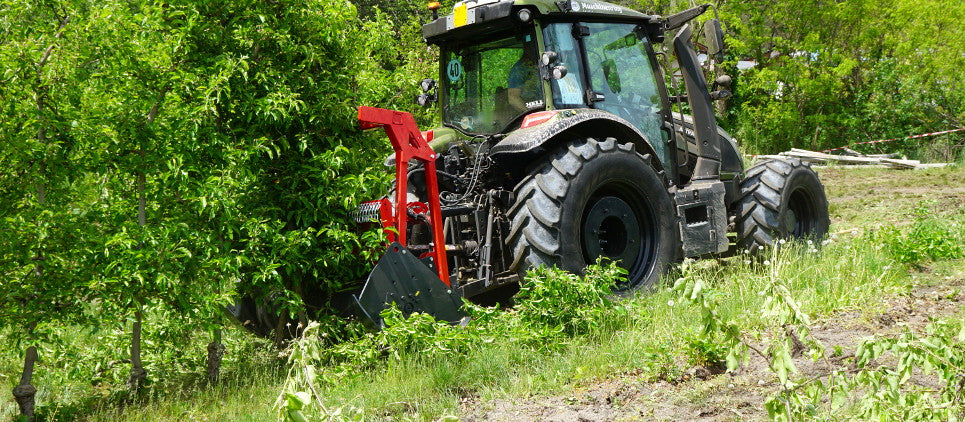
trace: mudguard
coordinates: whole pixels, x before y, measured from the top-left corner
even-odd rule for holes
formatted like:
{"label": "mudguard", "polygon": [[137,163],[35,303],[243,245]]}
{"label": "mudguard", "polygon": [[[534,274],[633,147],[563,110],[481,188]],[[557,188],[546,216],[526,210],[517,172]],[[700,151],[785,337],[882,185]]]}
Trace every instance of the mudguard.
{"label": "mudguard", "polygon": [[551,146],[546,144],[561,134],[574,129],[580,132],[585,132],[584,136],[593,137],[598,137],[600,133],[610,132],[609,136],[616,136],[625,141],[633,141],[641,153],[653,153],[653,148],[647,143],[646,136],[626,120],[606,111],[594,109],[567,109],[558,111],[556,116],[547,122],[514,131],[491,148],[491,155],[498,159],[501,155],[524,154]]}
{"label": "mudguard", "polygon": [[398,242],[393,242],[370,274],[359,295],[353,297],[365,316],[381,329],[384,325],[380,313],[393,303],[407,316],[414,312],[422,312],[433,316],[437,319],[453,322],[459,321],[465,316],[460,309],[462,305],[462,294],[460,290],[445,285],[433,271]]}

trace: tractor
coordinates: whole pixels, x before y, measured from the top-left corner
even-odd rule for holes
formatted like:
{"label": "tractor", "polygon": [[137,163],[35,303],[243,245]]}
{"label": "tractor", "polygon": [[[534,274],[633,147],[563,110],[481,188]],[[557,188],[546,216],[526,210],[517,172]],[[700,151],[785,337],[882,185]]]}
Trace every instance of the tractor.
{"label": "tractor", "polygon": [[[433,19],[421,29],[426,42],[439,48],[439,80],[423,79],[419,104],[438,104],[443,126],[421,132],[408,113],[365,107],[358,109],[361,127],[385,129],[396,151],[386,162],[395,168],[396,182],[387,197],[362,204],[356,214],[358,223],[380,222],[386,231],[388,248],[355,299],[363,313],[378,325],[382,309],[394,303],[405,313],[421,311],[449,321],[459,320],[462,297],[481,303],[511,298],[528,269],[537,266],[558,267],[578,274],[602,257],[626,269],[626,280],[616,286],[616,293],[628,294],[652,286],[670,266],[686,257],[717,256],[741,250],[753,252],[788,238],[821,238],[829,228],[828,207],[823,185],[811,167],[795,159],[767,159],[745,169],[735,140],[717,126],[714,102],[728,98],[730,78],[721,74],[709,88],[691,38],[695,32],[691,21],[712,6],[702,5],[664,18],[593,0],[481,0],[456,3],[450,15],[440,16],[432,3]],[[723,34],[719,18],[703,22],[707,60],[711,63],[722,58]],[[675,63],[659,48],[673,31],[670,47]]]}
{"label": "tractor", "polygon": [[[423,79],[419,104],[438,106],[443,126],[421,132],[409,113],[361,106],[357,114],[362,129],[385,129],[395,150],[385,162],[395,170],[395,184],[384,198],[361,204],[354,216],[360,225],[379,224],[385,229],[387,249],[354,299],[364,316],[380,326],[380,312],[394,304],[405,314],[422,311],[443,320],[459,321],[463,298],[480,303],[506,302],[516,292],[528,269],[538,266],[556,267],[579,274],[601,258],[626,269],[626,280],[615,286],[615,293],[627,295],[653,286],[669,267],[683,259],[759,250],[787,238],[822,238],[830,227],[824,187],[811,167],[793,158],[763,160],[746,169],[734,139],[717,126],[714,102],[728,98],[730,78],[721,74],[709,88],[701,66],[723,59],[723,35],[719,18],[708,19],[696,32],[692,21],[713,6],[704,4],[670,16],[655,16],[596,0],[479,0],[456,3],[450,15],[438,16],[438,3],[429,3],[434,17],[421,28],[426,42],[439,48],[439,79]],[[691,40],[695,32],[705,36],[706,60],[700,60]]]}

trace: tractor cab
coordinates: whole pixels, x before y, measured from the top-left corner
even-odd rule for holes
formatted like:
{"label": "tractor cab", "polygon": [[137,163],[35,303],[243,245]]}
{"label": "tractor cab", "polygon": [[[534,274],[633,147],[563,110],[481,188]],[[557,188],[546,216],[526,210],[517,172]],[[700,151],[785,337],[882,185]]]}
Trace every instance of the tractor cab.
{"label": "tractor cab", "polygon": [[[678,158],[675,153],[671,106],[653,44],[662,41],[669,20],[611,4],[592,0],[544,1],[479,0],[456,3],[452,15],[436,17],[422,28],[427,42],[440,48],[438,95],[424,94],[419,102],[439,101],[444,125],[468,136],[507,134],[535,121],[546,122],[546,118],[525,121],[526,116],[539,111],[594,109],[612,114],[630,126],[628,130],[641,135],[640,146],[653,153],[668,172],[676,174]],[[422,86],[436,90],[436,80]]]}

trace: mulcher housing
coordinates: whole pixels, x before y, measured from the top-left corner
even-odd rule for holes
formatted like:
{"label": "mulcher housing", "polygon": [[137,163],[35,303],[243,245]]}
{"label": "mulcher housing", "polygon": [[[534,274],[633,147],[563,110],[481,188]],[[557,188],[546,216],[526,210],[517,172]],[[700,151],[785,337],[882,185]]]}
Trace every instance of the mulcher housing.
{"label": "mulcher housing", "polygon": [[[764,162],[745,174],[735,141],[716,125],[713,101],[726,98],[726,78],[718,79],[710,92],[692,42],[692,20],[707,10],[707,4],[667,17],[650,15],[607,3],[590,0],[481,0],[458,3],[450,15],[438,17],[422,27],[425,41],[440,48],[439,81],[425,79],[420,103],[438,102],[444,126],[421,133],[407,113],[363,107],[358,112],[363,128],[385,128],[396,151],[387,163],[396,167],[396,186],[385,198],[361,205],[357,217],[360,224],[378,220],[386,228],[389,255],[378,263],[356,300],[365,314],[379,324],[379,312],[393,302],[405,312],[426,311],[442,319],[457,320],[461,296],[484,302],[511,297],[528,268],[539,265],[556,266],[579,273],[599,259],[615,261],[628,271],[627,281],[616,288],[627,293],[653,284],[670,264],[684,258],[766,246],[783,237],[821,237],[828,231],[827,205],[820,181],[810,168],[794,160]],[[673,66],[686,90],[670,94],[665,75]],[[719,20],[707,21],[711,46],[721,46]],[[674,67],[658,47],[672,33],[670,50],[677,60]]]}

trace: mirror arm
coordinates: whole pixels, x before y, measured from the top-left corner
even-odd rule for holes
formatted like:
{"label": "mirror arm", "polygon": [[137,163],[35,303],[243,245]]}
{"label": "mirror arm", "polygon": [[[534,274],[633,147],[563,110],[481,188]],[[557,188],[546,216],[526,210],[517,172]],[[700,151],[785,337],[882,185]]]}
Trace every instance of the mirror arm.
{"label": "mirror arm", "polygon": [[700,5],[669,16],[664,20],[663,31],[670,31],[679,28],[691,20],[699,16],[705,12],[707,8],[713,6],[709,3]]}

